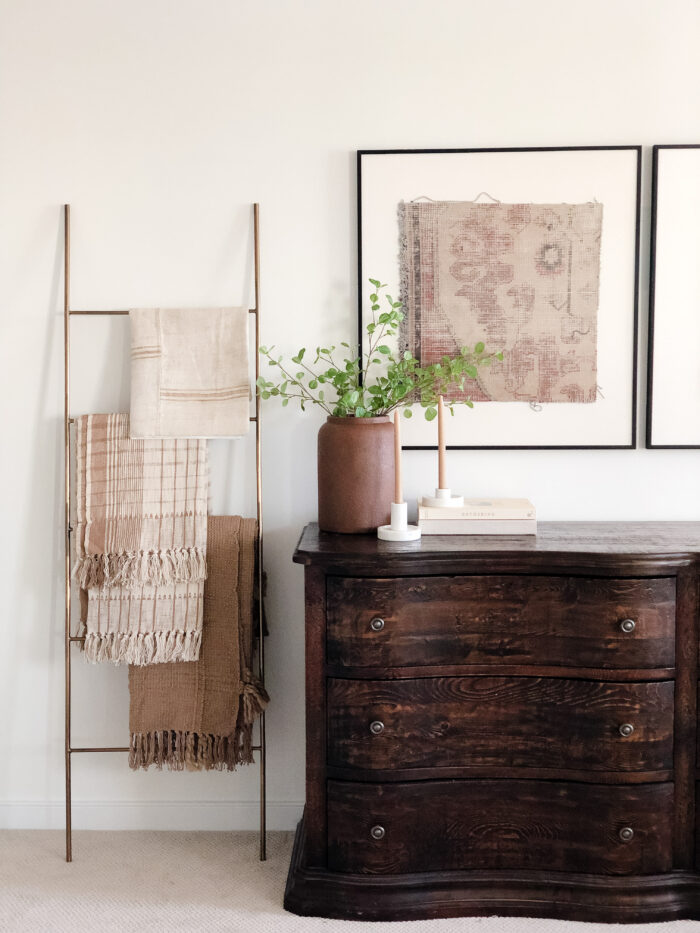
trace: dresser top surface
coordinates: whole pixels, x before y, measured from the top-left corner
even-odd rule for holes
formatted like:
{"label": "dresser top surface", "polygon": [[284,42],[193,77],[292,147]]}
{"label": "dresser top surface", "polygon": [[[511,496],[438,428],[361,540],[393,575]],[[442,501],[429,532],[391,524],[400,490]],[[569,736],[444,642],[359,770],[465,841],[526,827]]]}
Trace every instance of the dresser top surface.
{"label": "dresser top surface", "polygon": [[396,543],[381,541],[374,535],[346,535],[321,532],[316,523],[308,524],[303,531],[294,554],[294,560],[300,564],[334,562],[339,560],[376,561],[379,565],[398,558],[403,562],[415,558],[417,562],[483,555],[615,555],[700,555],[700,522],[539,522],[537,535],[445,535],[425,536],[417,541]]}

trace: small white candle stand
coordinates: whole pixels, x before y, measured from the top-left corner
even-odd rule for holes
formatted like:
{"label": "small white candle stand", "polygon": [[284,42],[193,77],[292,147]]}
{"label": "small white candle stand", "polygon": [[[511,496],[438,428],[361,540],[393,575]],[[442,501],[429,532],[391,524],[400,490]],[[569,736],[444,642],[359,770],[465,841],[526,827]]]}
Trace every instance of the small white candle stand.
{"label": "small white candle stand", "polygon": [[391,505],[391,524],[380,526],[377,530],[377,535],[379,539],[389,541],[409,541],[418,540],[421,536],[421,532],[418,526],[407,523],[407,502],[393,502]]}
{"label": "small white candle stand", "polygon": [[439,395],[438,402],[438,463],[439,483],[434,496],[423,496],[420,503],[423,507],[444,508],[458,508],[464,506],[464,497],[460,495],[452,495],[451,489],[447,486],[446,473],[446,451],[444,421],[444,406],[443,397]]}
{"label": "small white candle stand", "polygon": [[394,443],[395,465],[395,490],[394,497],[397,501],[391,503],[391,524],[380,526],[377,530],[378,539],[389,541],[412,541],[421,538],[421,532],[417,525],[408,525],[407,520],[407,503],[403,500],[402,485],[400,428],[399,413],[398,408],[394,414]]}
{"label": "small white candle stand", "polygon": [[423,496],[420,504],[425,507],[446,508],[455,508],[463,507],[465,498],[461,495],[452,495],[451,488],[435,488],[435,496]]}

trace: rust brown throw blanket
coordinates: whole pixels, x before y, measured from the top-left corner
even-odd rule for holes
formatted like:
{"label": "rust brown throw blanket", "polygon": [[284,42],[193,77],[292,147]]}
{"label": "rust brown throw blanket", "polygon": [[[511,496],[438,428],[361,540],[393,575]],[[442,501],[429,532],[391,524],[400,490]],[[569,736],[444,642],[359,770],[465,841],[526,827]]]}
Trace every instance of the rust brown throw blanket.
{"label": "rust brown throw blanket", "polygon": [[129,668],[130,710],[130,747],[129,764],[132,769],[167,766],[170,770],[234,769],[236,765],[252,761],[252,728],[254,721],[268,703],[267,694],[252,673],[255,595],[254,590],[257,535],[257,521],[236,516],[209,516],[207,541],[208,578],[204,588],[204,623],[199,661]]}

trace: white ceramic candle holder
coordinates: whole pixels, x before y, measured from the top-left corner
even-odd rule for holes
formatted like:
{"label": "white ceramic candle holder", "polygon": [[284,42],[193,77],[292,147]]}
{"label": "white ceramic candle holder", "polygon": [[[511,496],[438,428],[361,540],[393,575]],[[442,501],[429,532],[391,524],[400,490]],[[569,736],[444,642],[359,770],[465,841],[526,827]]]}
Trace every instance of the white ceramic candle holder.
{"label": "white ceramic candle holder", "polygon": [[389,541],[410,541],[419,539],[421,536],[421,532],[417,525],[409,525],[407,522],[407,502],[391,503],[391,524],[380,526],[377,530],[377,535],[379,539]]}
{"label": "white ceramic candle holder", "polygon": [[463,507],[465,498],[461,495],[452,495],[451,489],[447,488],[436,488],[434,496],[424,496],[420,503],[423,507],[446,508],[456,508]]}

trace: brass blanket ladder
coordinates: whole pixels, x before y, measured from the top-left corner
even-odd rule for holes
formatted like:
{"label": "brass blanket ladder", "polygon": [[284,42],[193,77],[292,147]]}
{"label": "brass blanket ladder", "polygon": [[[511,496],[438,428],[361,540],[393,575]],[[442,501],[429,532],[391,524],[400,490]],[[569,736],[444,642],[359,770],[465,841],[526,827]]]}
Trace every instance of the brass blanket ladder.
{"label": "brass blanket ladder", "polygon": [[[66,528],[65,551],[65,795],[66,861],[72,861],[72,803],[71,774],[72,756],[76,754],[128,752],[129,747],[74,747],[71,742],[71,648],[84,642],[84,637],[72,634],[71,621],[71,490],[70,476],[71,456],[71,425],[73,421],[70,412],[70,321],[72,316],[127,315],[129,310],[75,310],[70,307],[71,242],[70,237],[70,205],[65,204],[64,209],[64,431],[65,453],[65,522]],[[257,579],[258,675],[264,685],[263,563],[263,535],[260,397],[255,393],[255,415],[249,419],[255,423],[256,499],[258,530]],[[253,745],[253,751],[259,753],[260,780],[259,837],[259,860],[266,860],[266,754],[265,715],[263,711],[259,719],[259,742]],[[255,380],[259,378],[260,296],[259,206],[256,202],[253,207],[255,307],[248,311],[255,317]]]}

